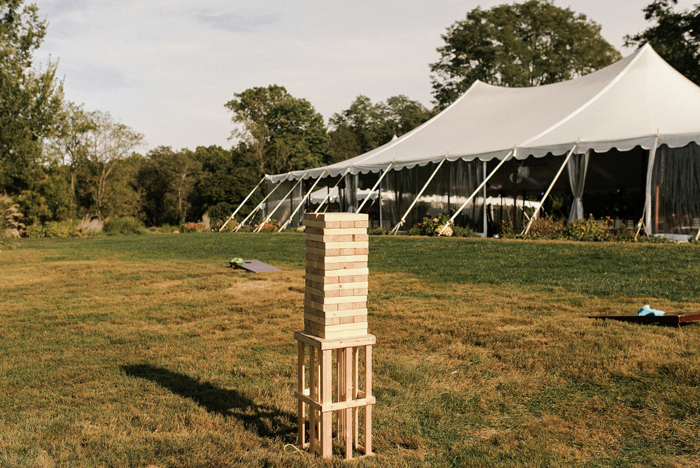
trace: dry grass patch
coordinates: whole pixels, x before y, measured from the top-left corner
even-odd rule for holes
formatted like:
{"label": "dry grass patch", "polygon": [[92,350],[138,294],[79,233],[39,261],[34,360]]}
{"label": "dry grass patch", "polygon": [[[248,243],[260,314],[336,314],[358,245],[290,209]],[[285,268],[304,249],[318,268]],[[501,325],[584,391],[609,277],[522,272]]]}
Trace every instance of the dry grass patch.
{"label": "dry grass patch", "polygon": [[[338,460],[327,462],[301,454],[286,445],[295,442],[296,404],[294,399],[296,346],[291,332],[302,327],[303,270],[296,268],[256,275],[204,261],[135,260],[101,250],[92,259],[44,250],[4,252],[0,269],[0,389],[0,466],[206,467],[211,466],[347,466]],[[676,329],[594,321],[584,317],[593,312],[633,312],[646,297],[593,295],[556,286],[486,284],[477,282],[426,281],[409,273],[372,271],[370,278],[370,331],[379,337],[375,353],[375,444],[378,456],[350,463],[359,466],[698,466],[700,449],[700,326]],[[657,299],[655,306],[672,310],[700,310],[700,297],[689,300]]]}

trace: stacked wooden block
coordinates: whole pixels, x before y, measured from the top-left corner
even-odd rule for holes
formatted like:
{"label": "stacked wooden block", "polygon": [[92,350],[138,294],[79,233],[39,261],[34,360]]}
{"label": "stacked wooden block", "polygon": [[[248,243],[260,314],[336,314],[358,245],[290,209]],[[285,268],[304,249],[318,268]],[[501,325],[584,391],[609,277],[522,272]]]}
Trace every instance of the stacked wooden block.
{"label": "stacked wooden block", "polygon": [[306,250],[306,282],[304,308],[304,332],[323,339],[332,339],[352,337],[367,334],[368,252],[368,216],[363,214],[333,213],[305,214]]}

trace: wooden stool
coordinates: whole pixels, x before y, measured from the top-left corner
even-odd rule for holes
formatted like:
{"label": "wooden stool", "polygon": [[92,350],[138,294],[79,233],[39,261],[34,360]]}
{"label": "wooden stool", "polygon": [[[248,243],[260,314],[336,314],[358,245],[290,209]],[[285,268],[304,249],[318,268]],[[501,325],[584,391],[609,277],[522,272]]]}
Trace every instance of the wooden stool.
{"label": "wooden stool", "polygon": [[[293,334],[298,343],[298,387],[295,395],[298,400],[298,445],[302,448],[309,448],[310,453],[314,454],[319,441],[322,456],[329,459],[332,455],[333,412],[337,412],[337,436],[345,445],[345,459],[352,459],[353,447],[367,455],[372,455],[372,406],[375,402],[372,392],[372,347],[376,342],[376,337],[370,334],[354,337],[338,339],[322,339],[301,330]],[[365,349],[364,391],[360,389],[360,347]],[[364,446],[359,445],[360,408],[364,407]],[[306,411],[308,405],[309,439],[307,444],[305,433]],[[334,373],[333,351],[337,353]],[[306,350],[307,346],[309,351],[308,366],[306,360]],[[333,374],[336,374],[336,385],[333,385]],[[306,380],[306,371],[308,367],[308,388]]]}

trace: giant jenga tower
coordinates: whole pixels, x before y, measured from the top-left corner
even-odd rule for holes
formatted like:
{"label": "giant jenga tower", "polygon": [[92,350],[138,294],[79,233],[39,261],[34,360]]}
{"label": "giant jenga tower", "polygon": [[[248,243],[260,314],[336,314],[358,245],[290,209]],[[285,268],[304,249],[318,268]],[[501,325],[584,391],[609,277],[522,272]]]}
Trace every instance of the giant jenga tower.
{"label": "giant jenga tower", "polygon": [[[336,436],[345,443],[345,458],[352,458],[354,448],[368,455],[372,453],[371,440],[372,405],[376,402],[372,392],[372,345],[376,343],[375,336],[367,333],[368,251],[367,214],[325,213],[305,215],[306,237],[306,285],[304,305],[304,330],[293,334],[298,342],[298,388],[295,394],[298,400],[299,445],[315,453],[319,440],[323,457],[332,457],[333,416],[336,415]],[[364,408],[364,446],[359,446],[360,408]],[[364,390],[360,390],[361,364],[364,364]],[[309,439],[307,444],[305,433],[308,407]],[[365,359],[359,360],[363,350]]]}

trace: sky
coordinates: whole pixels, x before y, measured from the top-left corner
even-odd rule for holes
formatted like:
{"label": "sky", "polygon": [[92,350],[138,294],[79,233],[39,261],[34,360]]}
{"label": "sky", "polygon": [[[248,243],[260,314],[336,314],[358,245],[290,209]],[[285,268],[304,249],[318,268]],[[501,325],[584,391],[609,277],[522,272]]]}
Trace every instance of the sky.
{"label": "sky", "polygon": [[[234,95],[254,86],[283,85],[293,97],[307,99],[326,119],[347,108],[358,95],[366,95],[376,102],[401,93],[432,108],[430,65],[440,59],[436,49],[443,44],[442,35],[448,27],[479,5],[485,9],[507,2],[503,0],[355,0],[351,2],[334,0],[109,0],[35,0],[41,17],[49,21],[47,36],[36,56],[41,62],[58,61],[58,75],[64,79],[65,97],[89,110],[107,111],[118,121],[145,135],[144,152],[160,145],[176,149],[215,145],[231,147],[232,114],[224,106]],[[626,56],[634,51],[623,47],[623,35],[638,33],[647,27],[642,10],[652,0],[555,0],[555,5],[582,13],[602,26],[602,36]],[[700,0],[679,0],[677,8],[688,9]]]}

